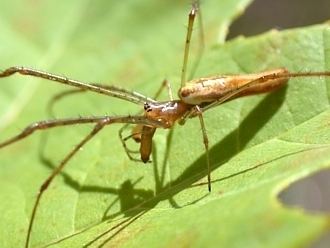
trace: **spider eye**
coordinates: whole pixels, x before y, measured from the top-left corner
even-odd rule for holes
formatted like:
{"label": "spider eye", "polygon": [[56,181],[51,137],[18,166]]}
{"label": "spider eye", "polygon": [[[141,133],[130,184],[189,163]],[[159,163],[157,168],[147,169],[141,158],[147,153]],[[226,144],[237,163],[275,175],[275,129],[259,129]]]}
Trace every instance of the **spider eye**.
{"label": "spider eye", "polygon": [[150,107],[148,103],[145,103],[144,106],[144,110],[148,110]]}
{"label": "spider eye", "polygon": [[147,103],[144,104],[144,110],[147,112],[153,111],[152,110],[151,106]]}

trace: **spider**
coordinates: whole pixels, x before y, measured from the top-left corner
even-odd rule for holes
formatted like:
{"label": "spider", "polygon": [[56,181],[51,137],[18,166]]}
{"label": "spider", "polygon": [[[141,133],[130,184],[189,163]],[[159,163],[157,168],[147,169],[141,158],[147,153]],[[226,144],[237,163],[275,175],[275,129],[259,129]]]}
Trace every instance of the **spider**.
{"label": "spider", "polygon": [[[11,138],[0,143],[0,149],[12,144],[25,138],[37,131],[63,126],[86,124],[94,124],[94,127],[87,136],[78,143],[61,161],[45,181],[41,185],[33,207],[28,229],[25,246],[29,246],[32,231],[40,200],[53,180],[63,169],[77,152],[106,126],[116,123],[125,124],[120,133],[121,140],[129,159],[138,160],[132,156],[132,151],[127,147],[126,142],[130,137],[140,143],[140,159],[145,163],[149,161],[152,150],[152,142],[155,132],[158,128],[171,129],[176,122],[182,125],[190,118],[198,118],[201,126],[203,141],[206,157],[208,189],[211,192],[211,168],[209,156],[209,145],[207,133],[203,117],[204,112],[225,102],[244,96],[270,92],[282,87],[287,83],[288,79],[296,77],[330,76],[330,72],[290,72],[285,68],[275,69],[259,73],[242,75],[222,75],[198,78],[188,81],[186,79],[186,74],[190,43],[195,19],[199,10],[198,2],[194,2],[188,17],[188,26],[185,44],[184,55],[181,78],[181,85],[178,95],[178,99],[173,99],[171,88],[167,81],[164,81],[160,90],[153,99],[137,93],[114,86],[107,86],[82,82],[53,74],[25,67],[16,66],[3,70],[0,74],[1,78],[9,77],[16,73],[41,78],[74,87],[75,89],[54,97],[59,98],[65,95],[82,91],[89,91],[121,99],[142,106],[142,114],[122,116],[109,116],[85,117],[61,119],[54,119],[35,122],[26,127],[23,131]],[[170,100],[166,101],[156,101],[160,91],[167,86]],[[125,127],[130,124],[136,125],[131,136],[123,137],[122,133]]]}

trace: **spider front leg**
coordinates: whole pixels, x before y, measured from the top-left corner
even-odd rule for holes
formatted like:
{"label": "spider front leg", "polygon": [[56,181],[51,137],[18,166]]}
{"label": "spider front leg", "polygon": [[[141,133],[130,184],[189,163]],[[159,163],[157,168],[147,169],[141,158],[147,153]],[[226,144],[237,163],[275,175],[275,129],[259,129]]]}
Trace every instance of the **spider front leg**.
{"label": "spider front leg", "polygon": [[127,141],[131,139],[133,139],[135,142],[140,143],[141,141],[142,125],[137,125],[132,129],[132,133],[129,135],[124,137],[124,132],[128,127],[130,125],[126,124],[121,127],[118,133],[119,137],[120,140],[127,156],[131,161],[140,162],[141,162],[141,159],[136,158],[131,154],[135,154],[139,153],[139,150],[134,150],[130,149],[127,145]]}
{"label": "spider front leg", "polygon": [[[134,161],[148,163],[146,162],[151,162],[149,158],[152,151],[152,141],[156,128],[154,128],[142,125],[136,125],[132,130],[131,134],[125,137],[123,134],[128,127],[128,123],[119,130],[119,137],[122,143],[124,149],[126,153],[130,160]],[[170,84],[167,79],[164,79],[160,87],[157,91],[153,99],[158,99],[160,95],[166,87],[170,99],[172,102],[173,98],[172,89]],[[126,143],[131,137],[135,142],[140,143],[140,150],[133,150],[129,148]],[[132,154],[137,154],[138,152],[140,155],[140,159],[135,158]]]}

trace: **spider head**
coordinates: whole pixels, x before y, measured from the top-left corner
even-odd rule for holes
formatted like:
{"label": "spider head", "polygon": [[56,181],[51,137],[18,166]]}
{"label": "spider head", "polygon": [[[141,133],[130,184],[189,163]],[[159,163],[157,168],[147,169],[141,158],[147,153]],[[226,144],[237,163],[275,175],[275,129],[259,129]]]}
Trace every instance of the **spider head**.
{"label": "spider head", "polygon": [[186,104],[181,101],[167,101],[169,102],[145,103],[144,106],[144,113],[146,117],[150,120],[158,121],[159,122],[163,123],[164,128],[170,128],[175,122],[177,120],[183,116],[190,108],[191,106]]}

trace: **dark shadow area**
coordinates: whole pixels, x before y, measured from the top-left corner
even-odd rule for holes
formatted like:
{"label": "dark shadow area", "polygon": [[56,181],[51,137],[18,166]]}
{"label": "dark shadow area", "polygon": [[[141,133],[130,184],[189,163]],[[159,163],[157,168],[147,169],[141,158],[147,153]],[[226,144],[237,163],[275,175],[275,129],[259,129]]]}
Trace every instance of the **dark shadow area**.
{"label": "dark shadow area", "polygon": [[233,23],[230,28],[229,33],[227,38],[228,40],[240,35],[251,36],[262,33],[274,28],[279,30],[316,24],[324,22],[330,18],[330,6],[328,0],[284,0],[255,0],[246,10],[244,14],[235,21]]}
{"label": "dark shadow area", "polygon": [[[109,206],[107,210],[105,211],[103,219],[106,219],[113,218],[122,213],[126,213],[127,211],[133,207],[138,205],[150,199],[154,196],[154,192],[152,190],[136,189],[135,186],[142,178],[139,178],[136,182],[132,183],[131,182],[130,180],[127,180],[122,184],[120,188],[116,190],[115,194],[118,196],[117,199],[112,202]],[[114,204],[119,201],[120,203],[120,213],[114,214],[110,214],[110,211]],[[83,186],[82,190],[85,191],[85,189]]]}
{"label": "dark shadow area", "polygon": [[328,214],[330,211],[330,191],[329,193],[330,185],[330,169],[326,169],[318,172],[295,182],[281,192],[278,196],[279,200],[286,206],[304,209],[304,211],[312,213],[323,213]]}
{"label": "dark shadow area", "polygon": [[[281,201],[283,205],[300,209],[302,209],[309,214],[318,214],[322,213],[328,215],[330,211],[330,169],[324,169],[312,175],[306,177],[295,182],[285,189],[278,195],[279,201]],[[330,231],[323,234],[318,240],[314,241],[310,247],[317,248],[325,247],[329,247],[330,241]]]}

